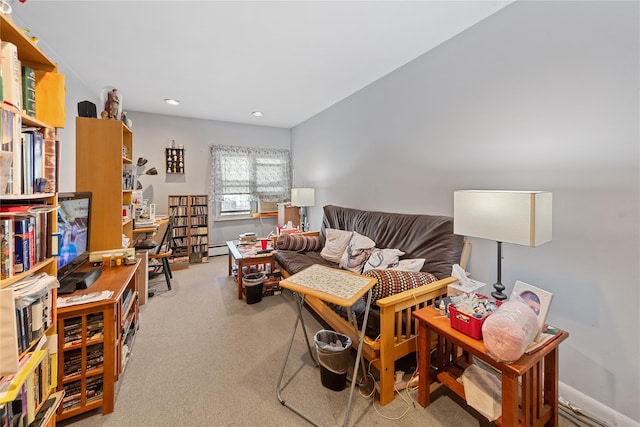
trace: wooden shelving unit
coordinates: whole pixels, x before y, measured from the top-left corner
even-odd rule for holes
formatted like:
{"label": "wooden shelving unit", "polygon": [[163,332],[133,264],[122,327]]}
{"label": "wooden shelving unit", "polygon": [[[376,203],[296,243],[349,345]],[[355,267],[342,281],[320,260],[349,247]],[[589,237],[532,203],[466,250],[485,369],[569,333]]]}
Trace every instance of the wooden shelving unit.
{"label": "wooden shelving unit", "polygon": [[[53,393],[57,385],[55,375],[49,376],[49,372],[55,372],[55,368],[50,370],[50,366],[58,366],[57,351],[49,352],[47,347],[43,350],[34,351],[39,340],[35,337],[24,345],[19,344],[20,335],[13,343],[17,348],[26,347],[24,351],[10,350],[11,342],[4,341],[15,338],[11,332],[16,333],[14,320],[17,313],[9,313],[2,311],[0,318],[0,327],[3,343],[3,349],[0,353],[0,364],[6,369],[5,358],[15,352],[19,353],[20,367],[11,380],[11,375],[0,377],[0,381],[9,384],[5,394],[0,398],[0,408],[6,409],[17,399],[24,399],[28,401],[21,407],[26,409],[23,422],[30,423],[35,420],[39,425],[53,426],[56,422],[55,412],[60,402],[60,396]],[[14,44],[17,48],[18,58],[22,66],[31,67],[36,73],[36,84],[40,83],[41,78],[47,73],[57,74],[57,65],[42,52],[7,16],[0,14],[0,40]],[[57,265],[54,258],[44,252],[39,260],[26,271],[9,275],[0,281],[0,291],[9,296],[13,296],[8,288],[29,276],[44,273],[54,277],[57,275]],[[0,205],[57,205],[57,189],[51,188],[48,193],[0,195]],[[42,133],[47,133],[55,138],[57,124],[47,123],[39,117],[33,117],[14,107],[0,102],[0,110],[12,113],[17,127],[20,125],[39,128]],[[53,323],[42,332],[48,339],[54,341],[57,333],[56,314],[56,289],[52,289],[47,296],[50,311],[47,316]],[[56,211],[46,214],[48,228],[43,230],[40,239],[46,239],[50,248],[51,234],[57,227]],[[41,103],[45,104],[42,93],[36,91]],[[45,403],[48,400],[54,403],[47,409]],[[64,104],[61,99],[58,104]]]}
{"label": "wooden shelving unit", "polygon": [[208,213],[208,195],[169,195],[169,214],[174,217],[172,237],[174,256],[172,264],[178,266],[182,264],[197,263],[208,262],[208,246],[209,242],[208,237],[209,232],[208,227],[209,216]]}
{"label": "wooden shelving unit", "polygon": [[95,292],[112,291],[114,296],[105,300],[61,308],[58,312],[59,343],[58,388],[65,391],[63,403],[59,410],[58,419],[66,419],[101,407],[103,415],[113,412],[115,401],[115,386],[125,369],[139,326],[139,297],[136,284],[136,274],[140,266],[139,260],[135,265],[114,267],[104,270],[102,274],[90,289],[77,291],[69,297]]}
{"label": "wooden shelving unit", "polygon": [[124,179],[128,168],[135,173],[133,161],[131,157],[133,152],[133,133],[121,121],[76,117],[76,191],[92,191],[90,251],[118,249],[123,247],[122,238],[124,234],[129,240],[129,248],[133,243],[133,219],[123,220],[122,209],[123,205],[131,205],[134,180],[129,181]]}

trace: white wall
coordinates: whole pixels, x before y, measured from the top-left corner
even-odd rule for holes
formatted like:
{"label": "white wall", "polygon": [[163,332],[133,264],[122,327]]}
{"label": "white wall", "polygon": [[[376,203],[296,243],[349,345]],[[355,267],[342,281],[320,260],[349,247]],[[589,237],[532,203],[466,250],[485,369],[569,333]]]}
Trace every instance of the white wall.
{"label": "white wall", "polygon": [[[144,197],[157,204],[157,213],[168,214],[168,195],[173,194],[209,194],[209,178],[210,146],[215,144],[273,148],[290,148],[290,133],[288,129],[168,116],[149,114],[137,112],[128,112],[127,116],[133,123],[134,160],[140,157],[148,158],[147,169],[155,166],[160,174],[153,176],[141,176]],[[251,231],[265,236],[276,229],[276,219],[269,218],[262,220],[243,220],[210,222],[210,242],[215,243],[238,238],[238,234]],[[172,141],[185,146],[185,174],[165,174],[164,150]],[[209,219],[213,219],[213,211]]]}
{"label": "white wall", "polygon": [[[454,189],[519,189],[552,191],[554,196],[553,241],[536,249],[508,244],[503,247],[503,281],[509,292],[517,278],[555,293],[548,321],[571,333],[560,349],[560,381],[570,389],[597,400],[613,410],[609,423],[627,426],[631,419],[640,422],[639,277],[640,164],[638,118],[639,7],[637,2],[516,2],[386,77],[292,129],[292,150],[295,169],[306,184],[316,188],[316,205],[309,214],[313,229],[320,226],[322,205],[331,204],[385,211],[452,215]],[[474,239],[470,268],[476,279],[492,284],[496,278],[496,242]]]}

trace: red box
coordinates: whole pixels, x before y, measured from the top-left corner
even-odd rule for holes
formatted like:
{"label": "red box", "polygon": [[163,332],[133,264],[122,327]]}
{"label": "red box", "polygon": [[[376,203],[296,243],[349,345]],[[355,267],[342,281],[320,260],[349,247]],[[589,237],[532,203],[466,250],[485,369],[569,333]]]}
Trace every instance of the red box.
{"label": "red box", "polygon": [[488,313],[480,319],[462,312],[459,312],[453,304],[450,304],[448,308],[451,327],[475,339],[482,339],[482,326],[486,318],[492,313]]}

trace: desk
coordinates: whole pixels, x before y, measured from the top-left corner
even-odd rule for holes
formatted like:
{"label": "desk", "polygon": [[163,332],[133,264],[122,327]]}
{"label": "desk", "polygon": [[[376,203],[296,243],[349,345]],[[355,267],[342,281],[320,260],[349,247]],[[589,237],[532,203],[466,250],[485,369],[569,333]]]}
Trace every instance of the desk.
{"label": "desk", "polygon": [[169,220],[165,218],[166,219],[159,219],[155,221],[152,225],[147,226],[133,229],[134,243],[136,240],[136,236],[137,236],[143,233],[152,235],[157,232],[157,231],[160,227],[161,226],[168,222]]}
{"label": "desk", "polygon": [[[278,399],[281,403],[311,423],[317,426],[318,424],[284,400],[281,395],[282,390],[281,385],[284,373],[298,326],[301,322],[310,357],[318,367],[318,364],[313,354],[302,317],[302,311],[306,295],[311,295],[324,301],[342,306],[347,308],[349,320],[354,327],[357,337],[358,333],[357,320],[351,309],[352,305],[367,293],[367,308],[364,316],[363,325],[367,324],[368,317],[371,300],[371,289],[377,281],[373,278],[362,276],[351,272],[318,265],[314,265],[281,281],[280,286],[293,291],[298,298],[298,315],[296,319],[285,358],[279,378],[276,391]],[[353,394],[357,380],[358,371],[362,354],[362,345],[366,328],[364,326],[359,336],[357,354],[351,384],[349,397],[343,425],[348,426]]]}
{"label": "desk", "polygon": [[[475,356],[501,371],[502,387],[502,416],[496,420],[497,424],[507,426],[538,426],[543,425],[558,426],[558,362],[559,344],[570,335],[564,331],[559,331],[559,336],[531,355],[524,354],[518,361],[508,364],[498,362],[489,356],[482,340],[476,340],[450,327],[450,319],[441,316],[440,312],[431,307],[426,307],[414,312],[413,316],[419,321],[419,335],[418,339],[419,357],[418,366],[419,370],[418,401],[424,408],[430,404],[429,388],[432,381],[430,369],[428,345],[432,331],[437,335],[438,374],[437,379],[465,400],[464,386],[456,380],[455,372],[460,373],[471,361],[471,355]],[[522,404],[519,408],[519,391],[521,395]],[[518,384],[521,377],[522,383]]]}

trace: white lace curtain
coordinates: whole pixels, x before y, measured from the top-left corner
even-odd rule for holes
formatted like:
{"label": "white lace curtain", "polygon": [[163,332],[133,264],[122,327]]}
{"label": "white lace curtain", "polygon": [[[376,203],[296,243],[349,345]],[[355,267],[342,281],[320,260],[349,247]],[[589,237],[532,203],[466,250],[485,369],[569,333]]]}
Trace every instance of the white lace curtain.
{"label": "white lace curtain", "polygon": [[215,145],[211,145],[210,192],[211,200],[220,201],[223,195],[248,195],[260,200],[270,202],[282,202],[290,198],[291,184],[290,153],[289,149],[276,149]]}

